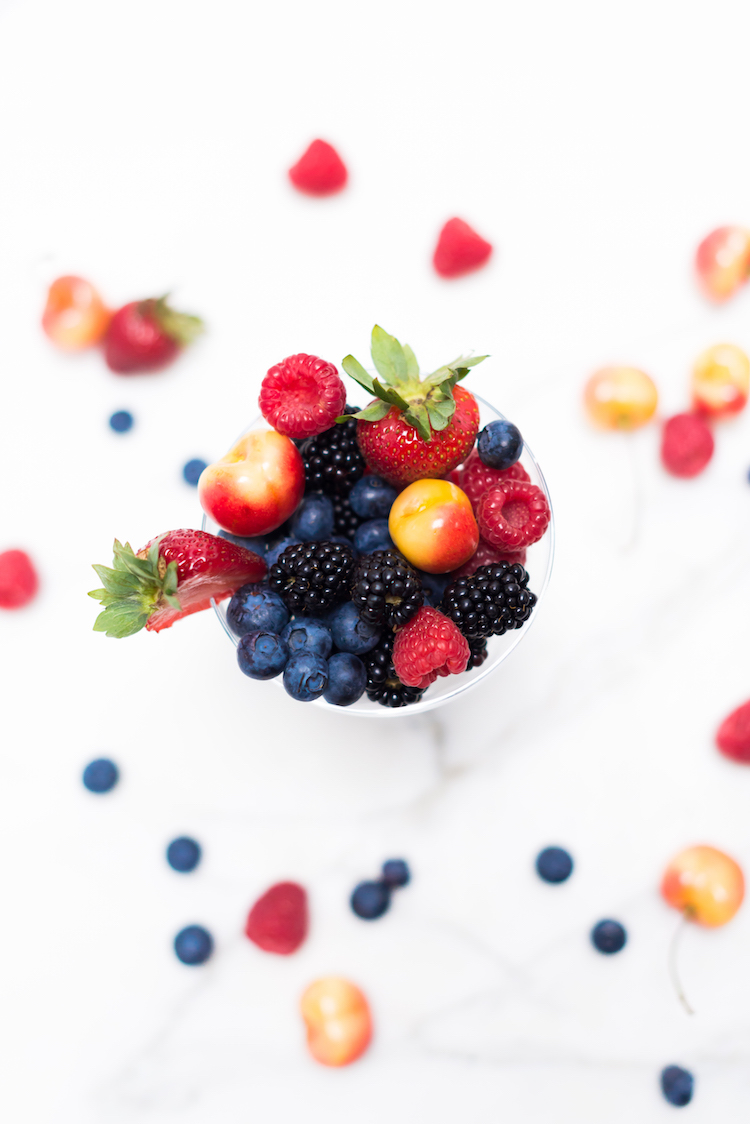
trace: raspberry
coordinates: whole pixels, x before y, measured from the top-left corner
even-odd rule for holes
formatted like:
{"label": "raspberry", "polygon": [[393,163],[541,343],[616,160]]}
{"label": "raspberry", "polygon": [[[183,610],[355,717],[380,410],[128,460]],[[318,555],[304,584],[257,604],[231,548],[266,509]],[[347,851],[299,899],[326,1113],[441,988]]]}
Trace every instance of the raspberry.
{"label": "raspberry", "polygon": [[679,477],[688,478],[698,475],[710,461],[714,450],[714,438],[705,420],[697,414],[682,413],[669,418],[664,424],[662,433],[661,458],[665,468],[671,473]]}
{"label": "raspberry", "polygon": [[35,596],[39,585],[37,574],[30,557],[23,551],[15,549],[0,553],[0,609],[15,609],[25,607]]}
{"label": "raspberry", "polygon": [[314,195],[325,195],[335,193],[344,187],[348,175],[346,167],[336,151],[330,144],[317,138],[312,142],[299,160],[289,171],[289,177],[293,185],[300,191]]}
{"label": "raspberry", "polygon": [[454,278],[478,268],[486,262],[492,251],[492,245],[484,239],[465,222],[458,218],[452,218],[442,227],[433,258],[433,263],[437,273],[446,278]]}
{"label": "raspberry", "polygon": [[524,567],[526,559],[526,550],[513,551],[501,550],[480,539],[477,551],[468,561],[449,575],[451,581],[460,577],[468,577],[475,573],[478,568],[485,565],[506,561],[512,565],[517,563]]}
{"label": "raspberry", "polygon": [[721,724],[716,735],[716,744],[722,753],[733,760],[745,763],[750,763],[750,700],[733,711]]}
{"label": "raspberry", "polygon": [[438,676],[461,673],[466,669],[471,654],[468,642],[453,622],[441,612],[429,606],[423,606],[418,612],[396,635],[393,647],[393,666],[400,680],[408,686],[424,689],[434,682]]}
{"label": "raspberry", "polygon": [[248,916],[245,929],[246,936],[263,950],[281,955],[288,955],[296,951],[304,941],[308,931],[308,912],[306,892],[302,886],[292,882],[282,882],[273,886],[255,902]]}
{"label": "raspberry", "polygon": [[476,513],[481,535],[487,541],[498,548],[515,551],[534,543],[542,537],[550,521],[551,513],[544,493],[535,485],[522,481],[508,479],[499,485],[488,490],[480,499]]}
{"label": "raspberry", "polygon": [[482,462],[476,449],[474,449],[460,471],[460,476],[457,482],[468,497],[476,514],[477,504],[482,495],[490,488],[510,479],[514,479],[529,482],[529,475],[518,461],[508,468],[503,470],[498,470],[487,466]]}
{"label": "raspberry", "polygon": [[342,415],[346,405],[346,393],[344,385],[335,366],[315,356],[299,354],[289,357],[270,368],[262,382],[258,405],[264,418],[280,433],[294,439],[302,439],[312,437],[330,428],[338,416]]}

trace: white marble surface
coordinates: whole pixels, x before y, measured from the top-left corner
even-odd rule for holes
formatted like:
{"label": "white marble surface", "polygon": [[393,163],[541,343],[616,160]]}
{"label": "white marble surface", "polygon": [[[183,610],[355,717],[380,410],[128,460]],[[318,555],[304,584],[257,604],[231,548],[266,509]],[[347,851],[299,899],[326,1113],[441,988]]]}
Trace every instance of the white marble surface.
{"label": "white marble surface", "polygon": [[[3,730],[0,824],[3,866],[0,1116],[17,1124],[232,1124],[248,1121],[490,1121],[649,1124],[672,1118],[656,1087],[660,1067],[673,1061],[693,1068],[698,1085],[688,1120],[740,1122],[750,1113],[750,908],[719,932],[687,931],[680,963],[696,1016],[686,1017],[671,990],[665,961],[676,919],[656,894],[663,865],[685,844],[713,842],[750,868],[750,773],[719,758],[711,742],[719,718],[748,696],[749,417],[721,426],[713,465],[692,484],[666,478],[657,464],[658,428],[625,438],[592,433],[580,413],[580,389],[590,370],[611,360],[641,365],[655,376],[666,413],[685,405],[688,367],[700,348],[725,339],[750,347],[750,292],[723,310],[707,308],[692,287],[689,262],[698,237],[720,221],[750,221],[750,148],[746,134],[748,14],[742,3],[516,4],[381,4],[366,11],[336,0],[280,5],[0,1],[0,254],[2,548],[25,545],[39,561],[44,592],[29,611],[0,618]],[[545,469],[555,501],[560,542],[553,583],[534,629],[493,681],[437,714],[385,724],[317,713],[239,675],[226,639],[210,614],[118,644],[92,632],[91,561],[106,561],[114,535],[139,544],[168,527],[198,523],[196,496],[179,478],[188,457],[218,457],[251,414],[258,383],[269,363],[296,350],[364,356],[375,319],[411,343],[426,366],[470,347],[492,353],[473,384],[522,427]],[[119,380],[93,355],[69,361],[49,349],[36,324],[46,282],[70,269],[91,276],[114,303],[167,290],[209,319],[211,333],[170,372],[152,379]],[[327,1072],[308,1059],[296,1007],[301,988],[324,971],[351,975],[371,997],[378,1032],[369,1054],[349,1070]],[[296,957],[280,961],[253,948],[240,933],[255,895],[281,876],[300,879],[311,892],[312,936]],[[490,268],[457,284],[441,284],[428,267],[435,231],[454,212],[472,222],[498,246]],[[288,190],[282,173],[314,134],[337,142],[352,171],[351,189],[332,201],[307,201]],[[381,923],[363,924],[346,907],[351,886],[391,854],[409,858],[415,879]],[[174,931],[193,921],[213,930],[217,953],[205,969],[184,969],[170,952]],[[548,888],[531,871],[537,849],[552,842],[569,846],[578,864],[568,885]],[[177,877],[162,859],[166,842],[185,831],[202,841],[206,859],[193,876]],[[119,761],[123,781],[109,797],[93,798],[79,783],[83,764],[104,753]],[[590,949],[587,931],[603,915],[621,918],[631,937],[624,953],[608,960]],[[105,419],[124,406],[138,419],[132,434],[115,438]]]}

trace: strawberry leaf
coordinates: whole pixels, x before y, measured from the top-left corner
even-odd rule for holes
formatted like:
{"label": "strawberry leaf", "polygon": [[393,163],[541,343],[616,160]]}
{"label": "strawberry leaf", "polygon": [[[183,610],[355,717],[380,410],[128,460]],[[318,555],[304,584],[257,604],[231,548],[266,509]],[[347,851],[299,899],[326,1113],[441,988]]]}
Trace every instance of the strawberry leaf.
{"label": "strawberry leaf", "polygon": [[352,417],[369,422],[373,422],[381,420],[385,417],[391,407],[386,402],[378,401],[359,411],[352,415],[346,415],[336,420],[339,421],[344,421],[348,420]]}
{"label": "strawberry leaf", "polygon": [[402,420],[414,427],[425,442],[431,442],[432,433],[427,408],[421,404],[412,404],[406,413],[404,413]]}
{"label": "strawberry leaf", "polygon": [[419,381],[419,366],[413,351],[408,344],[403,344],[402,348],[406,360],[407,376],[410,380]]}
{"label": "strawberry leaf", "polygon": [[405,399],[392,388],[383,386],[378,379],[373,379],[373,391],[378,398],[390,405],[396,406],[402,410],[409,410],[409,402]]}
{"label": "strawberry leaf", "polygon": [[125,601],[108,606],[96,619],[94,626],[94,630],[115,638],[123,638],[139,631],[144,627],[149,615],[143,608],[134,602]]}
{"label": "strawberry leaf", "polygon": [[456,406],[452,398],[447,398],[441,401],[430,400],[427,404],[427,410],[432,428],[437,431],[441,431],[448,426],[452,417],[455,412]]}
{"label": "strawberry leaf", "polygon": [[352,355],[347,355],[342,361],[342,366],[346,372],[353,380],[373,394],[375,393],[373,386],[373,378]]}
{"label": "strawberry leaf", "polygon": [[398,340],[384,331],[377,323],[373,328],[371,340],[371,354],[376,368],[385,381],[392,386],[398,386],[407,379],[407,360],[402,347]]}

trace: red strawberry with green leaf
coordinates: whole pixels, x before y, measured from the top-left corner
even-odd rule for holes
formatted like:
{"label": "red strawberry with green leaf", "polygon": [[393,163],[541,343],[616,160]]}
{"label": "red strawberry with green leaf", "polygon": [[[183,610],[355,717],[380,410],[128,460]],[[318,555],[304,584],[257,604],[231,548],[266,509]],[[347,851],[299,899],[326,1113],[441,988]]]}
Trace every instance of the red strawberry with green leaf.
{"label": "red strawberry with green leaf", "polygon": [[143,628],[157,632],[169,627],[177,620],[210,607],[212,598],[216,603],[230,596],[244,584],[260,581],[266,574],[266,564],[259,556],[225,539],[197,530],[183,529],[167,532],[157,537],[136,554],[128,543],[114,542],[113,568],[93,565],[105,588],[88,593],[105,607],[94,623],[94,630],[118,638],[129,636]]}
{"label": "red strawberry with green leaf", "polygon": [[474,396],[456,384],[487,356],[460,358],[425,376],[421,375],[413,351],[376,325],[372,333],[372,360],[383,381],[370,375],[354,357],[349,355],[342,362],[345,372],[377,398],[368,407],[354,415],[358,419],[357,436],[361,451],[370,469],[392,484],[404,486],[418,479],[443,477],[465,459],[474,444],[479,426],[479,409]]}
{"label": "red strawberry with green leaf", "polygon": [[171,308],[166,297],[131,302],[121,308],[112,316],[104,342],[105,361],[111,370],[119,374],[133,374],[160,370],[173,361],[181,350],[195,340],[204,330],[203,322],[199,317],[179,312]]}

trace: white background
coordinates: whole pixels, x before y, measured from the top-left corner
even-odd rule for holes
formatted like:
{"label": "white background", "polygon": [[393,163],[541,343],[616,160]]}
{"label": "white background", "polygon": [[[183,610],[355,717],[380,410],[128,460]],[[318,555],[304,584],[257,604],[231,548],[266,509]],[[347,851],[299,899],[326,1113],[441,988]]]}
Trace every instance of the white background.
{"label": "white background", "polygon": [[[750,871],[749,772],[718,757],[711,740],[722,715],[748,697],[749,418],[721,425],[712,466],[694,483],[669,479],[658,466],[658,425],[626,438],[593,433],[582,416],[579,393],[591,370],[613,360],[643,366],[658,382],[663,415],[686,406],[689,367],[701,348],[726,339],[750,349],[750,292],[720,310],[702,301],[690,276],[694,245],[715,224],[750,220],[746,3],[584,2],[289,3],[0,0],[0,473],[0,549],[21,545],[37,558],[44,590],[32,609],[0,618],[3,730],[0,830],[2,834],[2,1117],[18,1124],[237,1124],[247,1121],[512,1121],[516,1124],[656,1122],[673,1118],[656,1085],[661,1066],[678,1061],[697,1074],[688,1120],[744,1120],[750,1111],[750,908],[723,930],[686,932],[680,964],[696,1016],[684,1016],[670,988],[665,957],[677,917],[658,898],[659,875],[674,851],[697,841],[724,847]],[[491,353],[472,385],[520,425],[546,472],[555,503],[560,544],[552,587],[533,631],[494,680],[436,715],[384,724],[316,712],[242,676],[212,614],[118,643],[93,633],[92,561],[107,562],[114,535],[140,546],[157,532],[199,522],[198,501],[179,473],[189,457],[217,458],[253,414],[259,381],[270,364],[295,351],[365,358],[374,321],[411,343],[427,369],[468,348]],[[93,354],[69,359],[52,350],[37,327],[47,283],[68,270],[92,278],[112,304],[172,290],[178,306],[204,314],[211,332],[167,374],[119,379]],[[378,1032],[368,1056],[346,1071],[325,1071],[307,1058],[296,1002],[303,987],[325,971],[351,976],[370,995]],[[314,926],[303,951],[286,961],[262,954],[240,935],[248,906],[270,882],[296,877],[310,891]],[[429,262],[439,226],[457,213],[496,244],[489,268],[452,284],[434,276]],[[352,173],[346,193],[322,202],[294,194],[284,172],[315,135],[337,144]],[[366,926],[347,911],[350,888],[392,854],[409,858],[415,878],[382,921]],[[173,958],[172,934],[194,921],[215,933],[217,952],[205,969],[186,969]],[[569,846],[578,866],[568,885],[550,889],[533,876],[533,856],[548,842]],[[202,841],[206,859],[193,876],[176,876],[162,858],[167,841],[185,831]],[[79,783],[83,764],[104,753],[120,763],[122,782],[109,797],[91,797]],[[601,916],[621,918],[631,937],[620,957],[598,957],[586,935]],[[106,418],[120,407],[137,417],[130,435],[112,435]]]}

